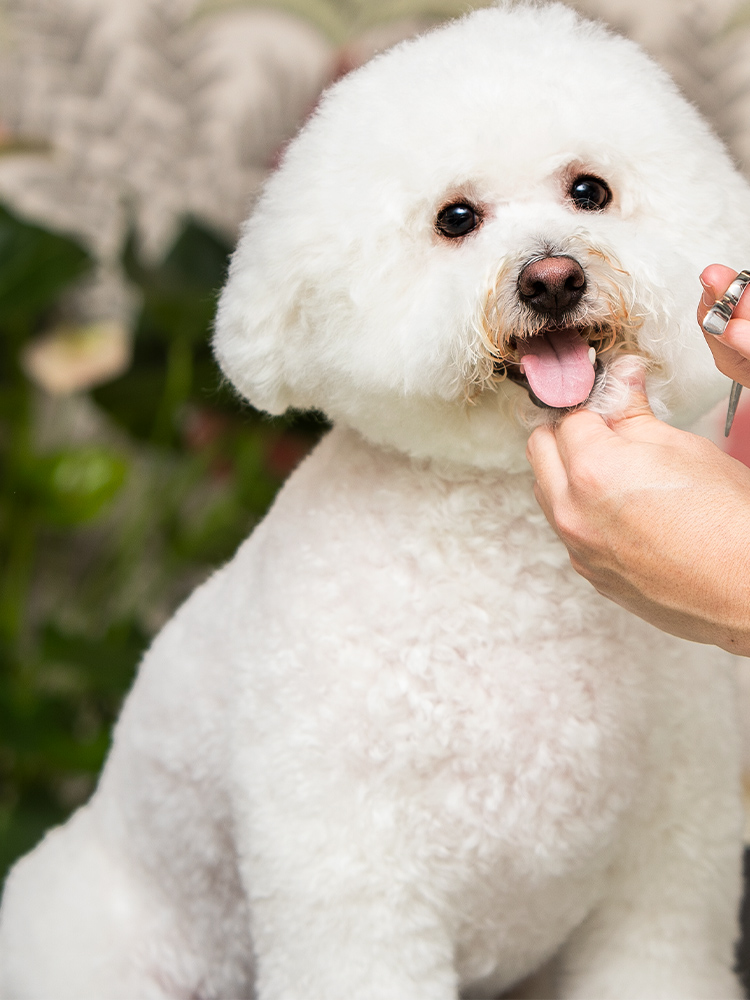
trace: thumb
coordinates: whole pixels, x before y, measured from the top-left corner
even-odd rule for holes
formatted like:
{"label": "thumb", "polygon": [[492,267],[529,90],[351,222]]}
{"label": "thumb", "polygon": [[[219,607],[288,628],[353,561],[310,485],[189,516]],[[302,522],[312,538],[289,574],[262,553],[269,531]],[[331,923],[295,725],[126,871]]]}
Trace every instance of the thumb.
{"label": "thumb", "polygon": [[619,437],[646,440],[658,438],[659,430],[665,426],[654,416],[647,397],[645,383],[645,366],[641,358],[628,356],[616,360],[610,367],[610,373],[616,376],[616,387],[622,391],[620,408],[616,415],[604,417],[586,408],[574,411],[564,416],[555,427],[554,434],[559,451],[566,466],[575,452],[602,444],[609,446]]}
{"label": "thumb", "polygon": [[633,377],[627,379],[628,394],[624,409],[612,422],[612,426],[642,417],[655,419],[647,394],[645,382],[645,373],[642,368]]}
{"label": "thumb", "polygon": [[654,416],[646,391],[644,365],[639,363],[633,370],[624,374],[623,381],[627,384],[628,393],[627,400],[622,411],[614,417],[608,420],[609,425],[614,432],[622,437],[644,441],[661,442],[666,431],[672,429]]}
{"label": "thumb", "polygon": [[614,361],[610,366],[608,374],[622,390],[622,402],[615,415],[608,419],[607,423],[614,429],[624,421],[630,421],[643,415],[655,419],[647,396],[645,380],[646,376],[646,367],[642,358],[631,356],[624,356]]}

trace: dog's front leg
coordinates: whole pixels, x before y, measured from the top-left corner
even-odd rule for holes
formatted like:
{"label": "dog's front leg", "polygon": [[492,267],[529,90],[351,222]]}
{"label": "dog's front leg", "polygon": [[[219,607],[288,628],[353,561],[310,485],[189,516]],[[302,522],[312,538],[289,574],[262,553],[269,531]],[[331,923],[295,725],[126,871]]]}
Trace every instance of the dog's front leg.
{"label": "dog's front leg", "polygon": [[[625,899],[610,902],[591,915],[566,946],[561,957],[557,996],[562,1000],[712,1000],[740,1000],[744,994],[733,972],[732,933],[709,927],[710,915],[699,918],[695,899],[686,913],[675,898],[666,895],[661,906],[642,908]],[[719,924],[727,925],[726,914],[722,914]],[[694,932],[702,926],[703,933],[698,937]]]}
{"label": "dog's front leg", "polygon": [[696,890],[696,881],[710,874],[712,860],[699,872],[705,862],[697,855],[692,858],[691,872],[686,864],[682,881],[675,881],[652,870],[638,898],[630,892],[617,893],[594,912],[569,941],[562,953],[558,996],[563,1000],[737,1000],[744,996],[733,970],[733,951],[739,895],[722,877],[725,894],[722,900],[718,886],[704,894]]}
{"label": "dog's front leg", "polygon": [[[739,790],[737,734],[733,725],[733,687],[730,673],[717,663],[710,672],[702,667],[700,647],[686,647],[674,674],[681,684],[665,690],[665,700],[658,713],[663,725],[652,730],[650,762],[642,805],[623,835],[618,859],[610,871],[601,903],[573,935],[561,953],[561,997],[565,1000],[735,1000],[743,995],[733,971],[741,888],[742,818]],[[660,679],[654,670],[653,685]],[[700,690],[700,698],[690,696]]]}
{"label": "dog's front leg", "polygon": [[[362,845],[362,831],[338,826],[334,807],[329,821],[313,822],[299,816],[283,819],[275,808],[261,814],[247,831],[249,850],[241,860],[250,903],[252,933],[257,972],[256,991],[257,1000],[456,1000],[458,992],[452,944],[436,909],[410,884],[403,861],[385,853],[373,856],[373,844]],[[269,831],[260,829],[273,811]]]}

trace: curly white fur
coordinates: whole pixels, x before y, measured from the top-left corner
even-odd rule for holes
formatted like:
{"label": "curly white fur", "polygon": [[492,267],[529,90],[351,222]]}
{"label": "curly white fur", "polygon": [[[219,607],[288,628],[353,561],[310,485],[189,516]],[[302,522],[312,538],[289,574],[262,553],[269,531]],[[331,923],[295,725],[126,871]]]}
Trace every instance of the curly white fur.
{"label": "curly white fur", "polygon": [[[599,597],[578,575],[534,502],[524,449],[529,424],[546,417],[496,364],[531,319],[517,299],[518,268],[545,249],[577,257],[588,277],[579,322],[608,334],[592,404],[605,414],[622,407],[632,366],[648,359],[651,401],[672,421],[686,424],[726,392],[695,323],[699,271],[714,259],[741,267],[750,252],[750,193],[718,142],[664,74],[637,47],[557,6],[501,5],[399,46],[332,88],[268,185],[237,250],[219,310],[215,347],[223,369],[253,404],[276,414],[291,406],[324,409],[337,426],[288,482],[267,518],[232,561],[188,600],[149,650],[116,730],[112,752],[93,800],[16,866],[7,883],[0,922],[0,994],[6,998],[257,998],[264,1000],[444,1000],[495,996],[554,956],[560,998],[710,1000],[741,996],[731,965],[740,887],[741,817],[732,669],[725,654],[665,636]],[[463,240],[445,240],[434,229],[439,208],[457,197],[481,206],[483,225]],[[581,172],[606,179],[614,198],[604,211],[581,212],[569,198],[570,180]]]}

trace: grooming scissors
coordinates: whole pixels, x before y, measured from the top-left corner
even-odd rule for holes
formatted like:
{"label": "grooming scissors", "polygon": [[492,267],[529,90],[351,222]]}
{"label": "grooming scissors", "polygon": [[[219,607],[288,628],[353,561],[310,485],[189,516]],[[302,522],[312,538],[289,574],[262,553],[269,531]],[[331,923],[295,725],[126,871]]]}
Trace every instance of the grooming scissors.
{"label": "grooming scissors", "polygon": [[[708,311],[702,323],[702,328],[706,333],[717,336],[723,333],[737,305],[744,290],[750,282],[750,269],[739,272],[722,297],[714,303]],[[733,422],[742,389],[742,385],[738,381],[733,381],[729,399],[725,428],[725,438],[729,435]]]}

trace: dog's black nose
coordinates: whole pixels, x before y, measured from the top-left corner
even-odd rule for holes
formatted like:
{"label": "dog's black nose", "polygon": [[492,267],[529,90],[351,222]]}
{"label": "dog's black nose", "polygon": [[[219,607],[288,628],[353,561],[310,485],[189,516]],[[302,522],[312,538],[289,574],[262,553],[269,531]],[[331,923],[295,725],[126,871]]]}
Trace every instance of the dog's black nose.
{"label": "dog's black nose", "polygon": [[558,322],[564,313],[577,305],[586,287],[586,278],[581,265],[571,257],[563,256],[549,256],[542,259],[533,261],[523,268],[518,278],[518,292],[522,301],[536,311],[548,315]]}

